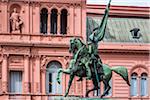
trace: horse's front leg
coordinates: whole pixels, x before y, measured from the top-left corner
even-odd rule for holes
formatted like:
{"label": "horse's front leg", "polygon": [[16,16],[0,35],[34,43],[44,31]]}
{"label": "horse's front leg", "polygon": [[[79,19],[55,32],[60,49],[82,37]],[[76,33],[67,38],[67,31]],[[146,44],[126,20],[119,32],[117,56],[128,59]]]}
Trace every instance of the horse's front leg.
{"label": "horse's front leg", "polygon": [[95,88],[95,85],[93,89],[92,87],[92,89],[87,91],[86,93],[86,97],[88,97],[89,93],[95,90],[97,90],[101,88],[97,86]]}
{"label": "horse's front leg", "polygon": [[74,74],[72,72],[70,75],[70,79],[68,85],[67,90],[65,94],[65,97],[68,95],[72,82],[74,78]]}
{"label": "horse's front leg", "polygon": [[109,91],[111,88],[109,84],[109,80],[103,80],[103,82],[106,88],[101,96],[102,99],[107,93],[108,95]]}
{"label": "horse's front leg", "polygon": [[93,78],[92,81],[94,86],[90,91],[89,89],[86,93],[86,97],[88,97],[89,93],[95,90],[101,89],[100,88],[98,85],[98,81],[97,83],[96,78]]}
{"label": "horse's front leg", "polygon": [[60,85],[60,77],[61,73],[70,74],[70,69],[63,70],[61,67],[58,71],[57,76],[57,81]]}

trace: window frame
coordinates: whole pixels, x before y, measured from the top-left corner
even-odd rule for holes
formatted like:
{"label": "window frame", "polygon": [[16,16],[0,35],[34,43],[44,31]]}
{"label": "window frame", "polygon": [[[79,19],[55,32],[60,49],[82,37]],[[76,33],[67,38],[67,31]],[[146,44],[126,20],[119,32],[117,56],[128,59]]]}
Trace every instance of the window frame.
{"label": "window frame", "polygon": [[[23,72],[19,70],[11,70],[9,71],[9,93],[13,93],[13,94],[22,94],[23,93],[23,89],[24,87],[23,87]],[[21,83],[20,83],[21,85],[17,85],[17,86],[21,86],[21,87],[19,87],[19,89],[21,88],[21,91],[16,91],[15,89],[14,90],[11,90],[11,84],[12,82],[11,82],[11,73],[16,73],[17,72],[17,73],[20,73],[21,76],[20,76],[21,77]],[[13,82],[13,84],[15,83]],[[14,88],[14,87],[13,87]],[[15,91],[14,90],[15,90]]]}

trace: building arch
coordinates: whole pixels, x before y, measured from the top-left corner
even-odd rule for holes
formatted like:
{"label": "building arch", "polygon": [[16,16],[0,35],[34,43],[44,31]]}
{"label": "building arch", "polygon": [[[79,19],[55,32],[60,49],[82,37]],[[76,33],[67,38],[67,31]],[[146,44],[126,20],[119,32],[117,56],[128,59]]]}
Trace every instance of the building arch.
{"label": "building arch", "polygon": [[146,73],[149,73],[149,71],[147,67],[143,65],[140,64],[135,66],[130,70],[130,75],[134,72],[138,73],[138,76],[142,75],[140,74],[144,72]]}
{"label": "building arch", "polygon": [[42,8],[40,11],[40,32],[44,34],[48,33],[47,32],[47,30],[48,22],[47,24],[48,16],[48,9],[46,8]]}
{"label": "building arch", "polygon": [[40,7],[40,11],[44,8],[46,8],[48,11],[49,13],[49,7],[45,5],[43,5]]}
{"label": "building arch", "polygon": [[[62,84],[58,84],[56,80],[58,70],[60,69],[58,68],[62,68],[62,64],[58,61],[57,60],[53,60],[49,62],[46,67],[46,93],[49,94],[49,93],[52,94],[62,94]],[[59,78],[62,80],[62,77]]]}
{"label": "building arch", "polygon": [[50,8],[50,12],[52,9],[57,9],[58,11],[59,12],[60,12],[60,8],[58,7],[54,4],[54,6],[53,4]]}
{"label": "building arch", "polygon": [[63,5],[60,9],[60,13],[63,9],[66,9],[69,15],[69,8],[67,6]]}
{"label": "building arch", "polygon": [[20,13],[21,11],[21,4],[17,3],[11,3],[8,8],[9,8],[10,15],[12,13],[13,9],[13,8],[17,8],[17,12]]}

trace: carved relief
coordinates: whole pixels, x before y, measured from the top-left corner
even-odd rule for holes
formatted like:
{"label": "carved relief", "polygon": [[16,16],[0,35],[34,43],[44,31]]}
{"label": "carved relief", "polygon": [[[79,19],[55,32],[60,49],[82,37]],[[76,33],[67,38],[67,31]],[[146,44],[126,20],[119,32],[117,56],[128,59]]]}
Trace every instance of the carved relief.
{"label": "carved relief", "polygon": [[36,93],[40,93],[40,86],[39,82],[35,82],[35,87],[36,91],[35,89]]}
{"label": "carved relief", "polygon": [[19,69],[23,70],[24,62],[23,60],[23,56],[10,56],[9,59],[9,68],[12,69]]}
{"label": "carved relief", "polygon": [[29,54],[30,50],[29,52],[29,48],[17,47],[4,47],[3,52],[7,54]]}
{"label": "carved relief", "polygon": [[42,56],[41,61],[41,70],[43,73],[46,69],[46,66],[45,68],[46,64],[47,60],[48,60],[46,56]]}
{"label": "carved relief", "polygon": [[23,57],[21,56],[10,56],[9,60],[10,62],[8,63],[23,63]]}
{"label": "carved relief", "polygon": [[11,9],[9,10],[13,9],[13,11],[11,11],[10,18],[9,17],[10,27],[10,32],[13,33],[22,33],[22,28],[23,22],[21,18],[20,13],[21,7],[18,5],[15,4],[11,6],[14,6],[9,8]]}
{"label": "carved relief", "polygon": [[8,87],[8,82],[4,82],[3,80],[2,85],[2,91],[3,93],[7,93]]}
{"label": "carved relief", "polygon": [[25,93],[29,93],[30,89],[30,87],[29,82],[24,82],[24,91]]}

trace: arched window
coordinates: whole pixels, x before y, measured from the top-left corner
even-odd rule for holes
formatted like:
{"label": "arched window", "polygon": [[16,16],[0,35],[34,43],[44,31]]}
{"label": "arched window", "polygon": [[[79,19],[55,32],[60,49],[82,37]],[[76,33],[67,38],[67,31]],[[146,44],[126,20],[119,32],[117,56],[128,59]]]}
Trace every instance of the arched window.
{"label": "arched window", "polygon": [[66,9],[63,9],[61,12],[61,34],[67,34],[67,13],[68,13]]}
{"label": "arched window", "polygon": [[131,90],[130,89],[131,96],[137,96],[138,94],[138,84],[137,75],[138,77],[137,73],[132,73],[131,78],[131,88],[130,86]]}
{"label": "arched window", "polygon": [[40,16],[40,32],[46,34],[47,32],[47,22],[48,14],[48,10],[45,8],[44,7],[41,11]]}
{"label": "arched window", "polygon": [[50,62],[47,66],[46,77],[46,91],[47,93],[58,94],[62,94],[62,85],[57,83],[56,79],[57,77],[57,72],[59,68],[63,68],[62,67],[60,63],[56,61],[54,61]]}
{"label": "arched window", "polygon": [[146,73],[142,73],[141,76],[141,80],[140,84],[141,82],[140,86],[141,92],[141,96],[147,96],[148,94],[148,85],[147,74]]}
{"label": "arched window", "polygon": [[58,13],[57,9],[52,9],[51,12],[51,33],[53,34],[57,34],[57,11]]}

